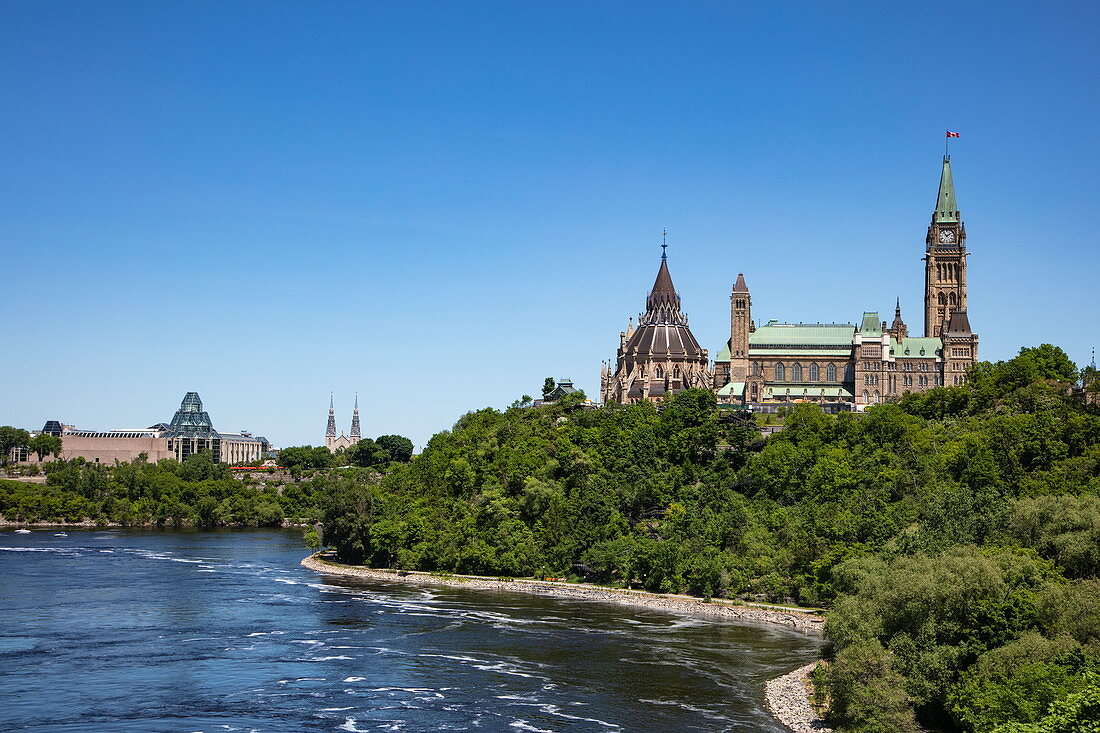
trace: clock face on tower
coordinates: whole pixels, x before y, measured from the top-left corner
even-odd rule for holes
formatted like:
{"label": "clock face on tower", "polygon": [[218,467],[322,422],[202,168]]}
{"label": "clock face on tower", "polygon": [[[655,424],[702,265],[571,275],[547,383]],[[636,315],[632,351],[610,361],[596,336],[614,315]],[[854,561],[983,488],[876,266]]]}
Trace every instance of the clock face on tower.
{"label": "clock face on tower", "polygon": [[944,229],[939,231],[938,239],[940,243],[950,243],[954,241],[955,237],[953,230]]}

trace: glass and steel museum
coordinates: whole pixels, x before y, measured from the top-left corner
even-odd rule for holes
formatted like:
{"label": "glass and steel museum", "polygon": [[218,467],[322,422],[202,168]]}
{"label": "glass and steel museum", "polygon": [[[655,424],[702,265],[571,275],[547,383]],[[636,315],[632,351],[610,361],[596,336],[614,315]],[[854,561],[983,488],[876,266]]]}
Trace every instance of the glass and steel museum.
{"label": "glass and steel museum", "polygon": [[[216,430],[197,392],[187,392],[170,423],[158,423],[147,428],[97,431],[78,429],[55,420],[48,421],[43,428],[33,434],[47,433],[62,439],[61,459],[81,457],[89,462],[110,464],[133,461],[144,453],[150,462],[166,458],[182,461],[192,454],[208,452],[214,461],[235,464],[265,459],[271,447],[266,438],[248,433],[224,433]],[[38,455],[21,450],[14,458],[21,463],[39,463]],[[54,460],[52,456],[45,456],[44,461]]]}

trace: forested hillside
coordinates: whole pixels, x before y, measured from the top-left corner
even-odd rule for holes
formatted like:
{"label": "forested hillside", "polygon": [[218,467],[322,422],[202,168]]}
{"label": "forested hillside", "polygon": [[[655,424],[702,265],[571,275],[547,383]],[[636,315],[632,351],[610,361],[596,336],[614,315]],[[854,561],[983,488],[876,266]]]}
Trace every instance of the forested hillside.
{"label": "forested hillside", "polygon": [[1080,721],[1100,719],[1100,580],[1100,415],[1068,395],[1078,371],[1060,349],[1042,345],[1006,362],[979,364],[964,387],[939,388],[858,414],[826,415],[812,405],[799,406],[785,417],[785,429],[764,443],[753,430],[722,422],[710,392],[681,393],[658,410],[648,404],[585,410],[570,396],[549,407],[475,411],[432,439],[421,456],[372,483],[334,480],[324,508],[325,538],[345,561],[406,568],[497,575],[582,575],[597,581],[726,598],[746,593],[833,607],[827,626],[833,715],[840,726],[859,731],[917,730],[916,726],[1009,733],[1093,730]]}
{"label": "forested hillside", "polygon": [[174,527],[279,526],[285,521],[312,521],[318,517],[318,495],[339,476],[321,474],[302,481],[288,480],[265,485],[256,484],[251,477],[234,478],[225,464],[214,463],[207,454],[194,454],[184,461],[164,460],[154,463],[138,461],[110,466],[86,462],[82,459],[46,463],[46,485],[0,480],[0,515],[6,519],[30,522],[78,522],[87,520],[133,526],[149,525]]}

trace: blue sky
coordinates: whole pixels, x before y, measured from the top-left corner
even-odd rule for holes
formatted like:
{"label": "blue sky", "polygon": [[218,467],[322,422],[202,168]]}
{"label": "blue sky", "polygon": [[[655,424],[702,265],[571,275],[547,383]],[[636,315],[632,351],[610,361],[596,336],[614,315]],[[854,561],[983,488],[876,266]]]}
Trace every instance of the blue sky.
{"label": "blue sky", "polygon": [[963,134],[952,146],[955,181],[971,247],[969,313],[985,359],[1007,358],[1022,345],[1055,342],[1083,364],[1097,340],[1099,146],[1096,138],[1099,9],[1092,3],[670,3],[238,2],[5,2],[0,30],[0,301],[7,327],[0,377],[0,423],[34,428],[54,418],[88,428],[143,426],[169,418],[186,390],[198,390],[219,429],[252,429],[281,446],[321,441],[330,389],[344,430],[358,390],[365,434],[404,433],[420,444],[468,410],[537,393],[545,376],[567,376],[596,395],[601,360],[611,358],[628,317],[639,312],[658,265],[661,227],[668,227],[670,268],[697,337],[714,355],[728,336],[728,292],[738,272],[745,272],[760,320],[857,321],[864,310],[890,311],[899,296],[909,325],[919,330],[923,239],[935,199],[945,127]]}

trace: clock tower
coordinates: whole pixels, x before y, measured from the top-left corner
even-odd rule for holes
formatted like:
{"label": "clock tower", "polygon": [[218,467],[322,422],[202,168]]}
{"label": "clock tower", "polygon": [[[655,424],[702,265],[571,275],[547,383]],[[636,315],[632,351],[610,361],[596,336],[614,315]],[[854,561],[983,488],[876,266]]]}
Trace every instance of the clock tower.
{"label": "clock tower", "polygon": [[925,325],[923,334],[927,337],[941,337],[954,312],[967,312],[966,259],[968,255],[965,245],[966,232],[957,207],[949,156],[944,156],[936,208],[927,234],[926,243]]}

